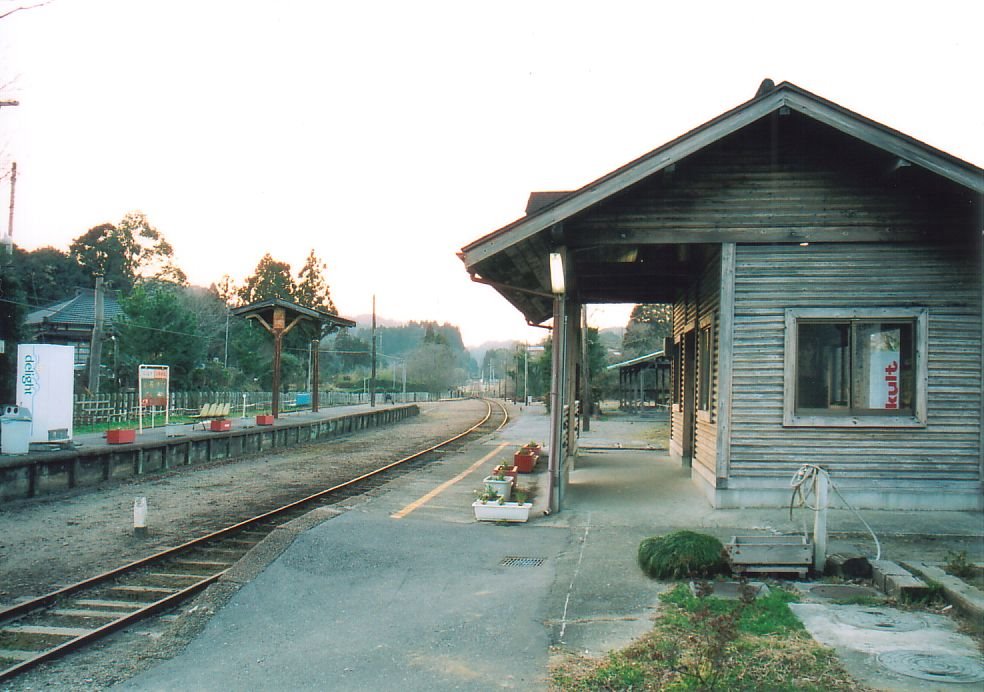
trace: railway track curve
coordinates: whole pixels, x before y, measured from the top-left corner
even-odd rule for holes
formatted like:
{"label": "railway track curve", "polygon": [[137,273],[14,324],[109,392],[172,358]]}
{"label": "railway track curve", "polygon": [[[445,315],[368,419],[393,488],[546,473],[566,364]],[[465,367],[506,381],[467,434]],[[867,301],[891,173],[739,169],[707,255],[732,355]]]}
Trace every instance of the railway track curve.
{"label": "railway track curve", "polygon": [[226,527],[147,556],[0,611],[0,681],[7,681],[40,664],[86,646],[136,622],[170,610],[218,580],[238,561],[277,527],[318,507],[335,504],[351,497],[367,493],[404,474],[466,444],[471,439],[499,430],[508,423],[508,411],[499,401],[485,399],[486,414],[470,427],[438,443],[340,483]]}

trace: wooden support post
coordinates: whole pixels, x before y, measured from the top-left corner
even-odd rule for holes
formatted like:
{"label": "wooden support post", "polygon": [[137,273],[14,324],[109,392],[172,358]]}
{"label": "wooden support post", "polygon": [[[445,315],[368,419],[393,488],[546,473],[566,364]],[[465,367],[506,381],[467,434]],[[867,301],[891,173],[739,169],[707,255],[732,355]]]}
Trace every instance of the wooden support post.
{"label": "wooden support post", "polygon": [[586,432],[590,431],[590,424],[592,409],[591,386],[591,374],[589,362],[590,349],[589,346],[587,316],[586,306],[582,304],[581,309],[582,318],[581,323],[581,369],[583,389],[582,400],[583,409],[582,412],[582,429]]}
{"label": "wooden support post", "polygon": [[319,368],[319,360],[320,340],[315,338],[312,342],[312,377],[311,375],[312,387],[311,398],[312,404],[312,412],[317,413],[319,410],[319,391],[320,387]]}
{"label": "wooden support post", "polygon": [[282,338],[282,333],[279,331],[274,331],[273,335],[274,339],[274,343],[272,373],[272,415],[275,420],[279,417],[280,404],[281,364]]}
{"label": "wooden support post", "polygon": [[548,471],[550,494],[549,506],[552,513],[560,510],[559,482],[564,451],[563,422],[563,407],[565,400],[563,389],[566,378],[565,370],[566,360],[564,352],[566,348],[566,306],[562,295],[554,298],[552,341],[552,362],[550,400],[551,405],[550,444],[548,463]]}

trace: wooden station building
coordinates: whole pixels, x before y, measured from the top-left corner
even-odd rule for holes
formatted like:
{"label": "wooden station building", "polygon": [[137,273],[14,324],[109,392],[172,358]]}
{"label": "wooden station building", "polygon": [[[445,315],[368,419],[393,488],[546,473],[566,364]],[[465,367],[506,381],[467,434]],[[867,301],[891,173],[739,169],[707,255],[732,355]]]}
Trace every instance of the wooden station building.
{"label": "wooden station building", "polygon": [[691,469],[692,478],[716,507],[783,506],[789,499],[789,480],[802,463],[823,465],[851,504],[866,508],[981,509],[984,460],[982,348],[982,249],[984,170],[791,84],[765,81],[754,98],[576,191],[533,196],[526,216],[463,247],[461,257],[473,279],[491,285],[535,325],[552,320],[554,345],[550,463],[552,508],[561,509],[576,441],[582,306],[592,303],[670,303],[673,307],[670,453]]}

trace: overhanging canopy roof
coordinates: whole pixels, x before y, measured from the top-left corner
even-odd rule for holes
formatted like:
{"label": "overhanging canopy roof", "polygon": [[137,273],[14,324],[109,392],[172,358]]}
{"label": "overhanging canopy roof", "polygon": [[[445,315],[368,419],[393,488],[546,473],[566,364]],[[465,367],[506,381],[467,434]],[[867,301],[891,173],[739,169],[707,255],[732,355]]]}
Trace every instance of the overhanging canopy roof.
{"label": "overhanging canopy roof", "polygon": [[277,298],[273,298],[253,303],[248,305],[233,309],[230,313],[235,316],[243,316],[247,317],[258,316],[262,318],[269,324],[273,324],[273,316],[275,308],[281,308],[285,310],[287,322],[291,321],[296,317],[300,317],[310,319],[330,328],[341,327],[347,328],[357,326],[354,321],[322,311],[305,307],[292,302]]}
{"label": "overhanging canopy roof", "polygon": [[[984,195],[984,170],[786,82],[769,89],[764,89],[754,98],[587,185],[571,193],[552,193],[529,206],[527,215],[463,247],[459,255],[473,279],[490,284],[535,324],[547,320],[553,312],[549,283],[548,255],[558,246],[567,244],[562,225],[582,215],[662,171],[669,173],[681,161],[774,113],[792,112],[823,125],[960,186],[979,196]],[[688,244],[703,242],[771,242],[767,236],[734,231],[698,241],[683,234],[662,241],[665,249],[637,247],[593,236],[579,255],[576,281],[583,287],[597,288],[593,293],[584,289],[578,296],[586,302],[668,302],[671,282],[684,275],[701,256],[700,248],[672,248],[673,243]]]}

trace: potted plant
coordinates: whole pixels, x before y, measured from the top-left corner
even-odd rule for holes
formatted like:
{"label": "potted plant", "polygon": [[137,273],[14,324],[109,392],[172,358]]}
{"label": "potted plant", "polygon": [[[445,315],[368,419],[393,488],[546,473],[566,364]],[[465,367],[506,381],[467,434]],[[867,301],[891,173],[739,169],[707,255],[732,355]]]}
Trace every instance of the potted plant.
{"label": "potted plant", "polygon": [[511,479],[515,486],[518,470],[515,465],[508,465],[502,464],[494,467],[492,473],[493,476],[502,475]]}
{"label": "potted plant", "polygon": [[490,489],[506,501],[510,500],[513,482],[513,479],[506,476],[502,473],[497,473],[483,479],[484,486]]}
{"label": "potted plant", "polygon": [[[503,498],[495,493],[491,488],[486,487],[484,490],[476,493],[477,500],[472,504],[476,519],[482,521],[526,522],[533,504],[525,501],[525,494],[521,497],[524,501],[508,502]],[[517,492],[517,500],[521,499]]]}
{"label": "potted plant", "polygon": [[514,464],[520,473],[528,473],[532,472],[538,459],[538,454],[524,447],[514,454]]}

